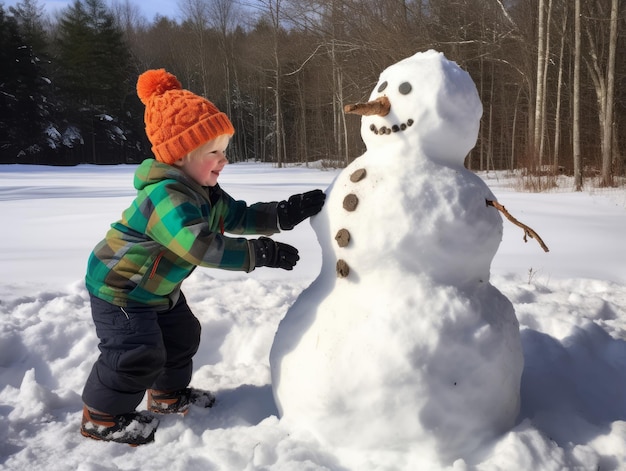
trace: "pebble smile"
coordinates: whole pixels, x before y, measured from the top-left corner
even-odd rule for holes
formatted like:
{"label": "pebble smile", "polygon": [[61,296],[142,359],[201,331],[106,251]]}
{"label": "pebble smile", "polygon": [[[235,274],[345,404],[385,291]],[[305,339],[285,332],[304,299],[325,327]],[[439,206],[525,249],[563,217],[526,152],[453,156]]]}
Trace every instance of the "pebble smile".
{"label": "pebble smile", "polygon": [[390,127],[384,126],[377,128],[375,124],[371,124],[369,129],[376,135],[386,135],[406,130],[406,129],[414,124],[414,119],[409,119],[406,123],[396,124]]}

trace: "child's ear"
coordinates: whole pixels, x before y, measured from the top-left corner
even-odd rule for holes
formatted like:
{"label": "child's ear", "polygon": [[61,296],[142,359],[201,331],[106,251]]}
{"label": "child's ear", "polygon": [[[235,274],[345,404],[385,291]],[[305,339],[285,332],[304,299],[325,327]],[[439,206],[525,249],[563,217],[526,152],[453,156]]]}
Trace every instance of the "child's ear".
{"label": "child's ear", "polygon": [[189,154],[187,154],[181,158],[175,161],[174,161],[172,165],[177,167],[182,168],[184,165],[184,161],[188,158]]}

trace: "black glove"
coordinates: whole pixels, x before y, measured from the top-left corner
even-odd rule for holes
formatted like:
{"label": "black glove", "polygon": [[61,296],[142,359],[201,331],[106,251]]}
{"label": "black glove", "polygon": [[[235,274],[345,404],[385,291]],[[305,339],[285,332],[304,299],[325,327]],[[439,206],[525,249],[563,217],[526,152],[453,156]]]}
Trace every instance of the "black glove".
{"label": "black glove", "polygon": [[291,271],[299,259],[298,250],[290,245],[278,242],[266,237],[261,237],[258,239],[249,240],[255,255],[255,267],[264,266],[274,268],[280,268]]}
{"label": "black glove", "polygon": [[280,201],[277,208],[279,225],[282,230],[290,230],[305,219],[318,213],[321,209],[324,203],[326,197],[325,193],[318,189],[301,194],[292,195],[287,201]]}

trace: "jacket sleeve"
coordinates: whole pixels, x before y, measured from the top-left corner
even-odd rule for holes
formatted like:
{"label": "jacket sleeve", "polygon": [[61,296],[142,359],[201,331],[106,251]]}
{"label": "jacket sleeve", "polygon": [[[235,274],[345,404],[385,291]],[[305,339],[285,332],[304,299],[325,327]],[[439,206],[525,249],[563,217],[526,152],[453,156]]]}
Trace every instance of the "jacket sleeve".
{"label": "jacket sleeve", "polygon": [[256,203],[249,206],[243,201],[237,201],[224,191],[218,188],[219,194],[219,198],[214,206],[213,210],[224,216],[224,230],[229,233],[234,234],[242,234],[271,235],[279,232],[277,213],[278,202],[262,203]]}
{"label": "jacket sleeve", "polygon": [[[193,265],[233,270],[251,271],[255,267],[251,256],[247,239],[241,237],[237,238],[223,236],[219,230],[215,230],[215,220],[219,215],[213,212],[219,208],[211,208],[207,201],[204,208],[197,195],[187,187],[177,182],[170,182],[153,186],[150,190],[149,198],[153,208],[148,218],[146,232],[148,236],[187,262]],[[233,209],[248,213],[237,206]],[[230,208],[221,208],[227,211],[230,215]],[[224,215],[224,225],[228,218]],[[248,220],[245,215],[242,220]]]}

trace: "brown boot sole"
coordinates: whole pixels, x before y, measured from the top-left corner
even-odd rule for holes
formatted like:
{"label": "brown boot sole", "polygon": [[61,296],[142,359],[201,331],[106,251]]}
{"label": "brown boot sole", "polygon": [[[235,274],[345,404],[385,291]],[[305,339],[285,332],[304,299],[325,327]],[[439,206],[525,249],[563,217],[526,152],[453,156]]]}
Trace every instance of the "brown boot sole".
{"label": "brown boot sole", "polygon": [[[88,432],[81,428],[80,431],[81,435],[87,438],[98,441],[103,441],[102,439],[96,436],[89,434]],[[127,445],[134,448],[140,446],[137,444],[132,444],[128,443]],[[117,442],[112,442],[115,443]]]}

